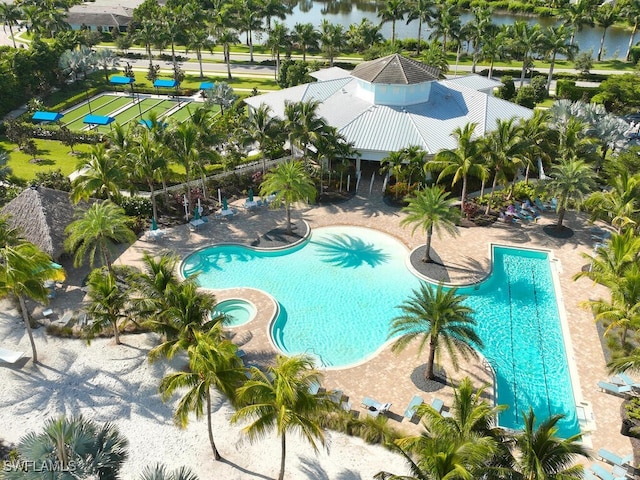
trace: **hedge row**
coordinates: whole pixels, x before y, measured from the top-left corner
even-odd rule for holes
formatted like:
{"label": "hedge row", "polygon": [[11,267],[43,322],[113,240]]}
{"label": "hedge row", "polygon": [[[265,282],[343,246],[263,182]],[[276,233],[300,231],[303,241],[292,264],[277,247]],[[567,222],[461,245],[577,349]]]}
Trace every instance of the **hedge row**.
{"label": "hedge row", "polygon": [[25,133],[28,138],[34,138],[64,141],[70,136],[74,138],[76,143],[96,144],[102,142],[104,138],[103,134],[93,131],[85,131],[79,132],[71,131],[63,132],[60,125],[50,124],[47,125],[33,124],[29,122],[16,122],[15,126]]}
{"label": "hedge row", "polygon": [[586,87],[576,86],[576,81],[564,80],[558,80],[556,84],[556,95],[558,98],[569,99],[572,101],[579,101],[589,102],[593,96],[599,92],[599,87]]}

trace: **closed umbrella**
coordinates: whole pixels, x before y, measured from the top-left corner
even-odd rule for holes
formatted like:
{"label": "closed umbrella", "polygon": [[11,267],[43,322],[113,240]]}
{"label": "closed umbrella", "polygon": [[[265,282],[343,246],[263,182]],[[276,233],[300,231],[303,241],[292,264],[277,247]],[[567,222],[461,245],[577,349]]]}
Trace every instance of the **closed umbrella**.
{"label": "closed umbrella", "polygon": [[228,210],[228,205],[226,197],[224,197],[222,201],[223,210]]}
{"label": "closed umbrella", "polygon": [[254,193],[252,188],[250,188],[248,192],[248,200],[249,202],[253,202],[254,200]]}
{"label": "closed umbrella", "polygon": [[155,217],[152,217],[151,226],[151,230],[157,230],[158,228],[158,226]]}

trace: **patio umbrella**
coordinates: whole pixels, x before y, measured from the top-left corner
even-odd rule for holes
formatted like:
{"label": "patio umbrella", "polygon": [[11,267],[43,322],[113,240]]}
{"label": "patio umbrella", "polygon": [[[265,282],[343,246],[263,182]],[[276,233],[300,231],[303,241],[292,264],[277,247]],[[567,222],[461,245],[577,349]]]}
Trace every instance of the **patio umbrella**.
{"label": "patio umbrella", "polygon": [[52,261],[51,266],[54,270],[54,274],[52,276],[51,280],[55,282],[63,282],[66,278],[66,274],[62,266],[61,265],[54,262],[53,263]]}
{"label": "patio umbrella", "polygon": [[223,210],[228,210],[228,205],[226,197],[224,197],[222,201]]}
{"label": "patio umbrella", "polygon": [[253,202],[254,200],[254,193],[252,188],[250,188],[248,192],[248,200],[249,202]]}
{"label": "patio umbrella", "polygon": [[158,228],[158,226],[155,217],[152,217],[151,226],[151,230],[157,230]]}

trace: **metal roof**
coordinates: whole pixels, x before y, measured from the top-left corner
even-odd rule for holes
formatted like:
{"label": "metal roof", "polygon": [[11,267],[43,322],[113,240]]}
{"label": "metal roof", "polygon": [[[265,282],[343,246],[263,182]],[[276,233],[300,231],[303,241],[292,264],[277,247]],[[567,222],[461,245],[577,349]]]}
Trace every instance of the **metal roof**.
{"label": "metal roof", "polygon": [[501,86],[502,82],[494,79],[475,74],[468,75],[452,78],[447,78],[447,83],[454,84],[462,86],[476,90],[484,90],[496,88]]}
{"label": "metal roof", "polygon": [[531,118],[533,111],[460,84],[460,82],[445,80],[432,82],[428,101],[403,107],[377,105],[359,95],[358,80],[353,77],[323,81],[298,86],[245,99],[246,103],[255,108],[263,104],[269,105],[274,116],[284,118],[284,101],[319,100],[318,114],[334,127],[361,151],[390,152],[414,145],[421,146],[428,154],[434,154],[443,149],[452,149],[456,147],[456,141],[451,135],[455,128],[463,127],[471,121],[478,124],[474,133],[477,138],[496,128],[496,119],[508,119],[513,117]]}

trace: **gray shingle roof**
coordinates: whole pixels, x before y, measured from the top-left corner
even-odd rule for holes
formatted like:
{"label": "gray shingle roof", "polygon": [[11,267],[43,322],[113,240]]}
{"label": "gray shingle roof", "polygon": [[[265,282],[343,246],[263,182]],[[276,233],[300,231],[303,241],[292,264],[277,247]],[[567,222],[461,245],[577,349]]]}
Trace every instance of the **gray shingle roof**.
{"label": "gray shingle roof", "polygon": [[362,63],[356,66],[352,73],[353,76],[372,83],[395,84],[415,84],[429,81],[438,80],[440,76],[440,70],[417,61],[402,56],[398,54],[393,54],[388,56]]}
{"label": "gray shingle roof", "polygon": [[66,15],[66,20],[69,24],[74,25],[103,26],[126,26],[132,21],[133,13],[133,9],[119,5],[109,6],[94,5],[90,4],[77,5],[70,8]]}

